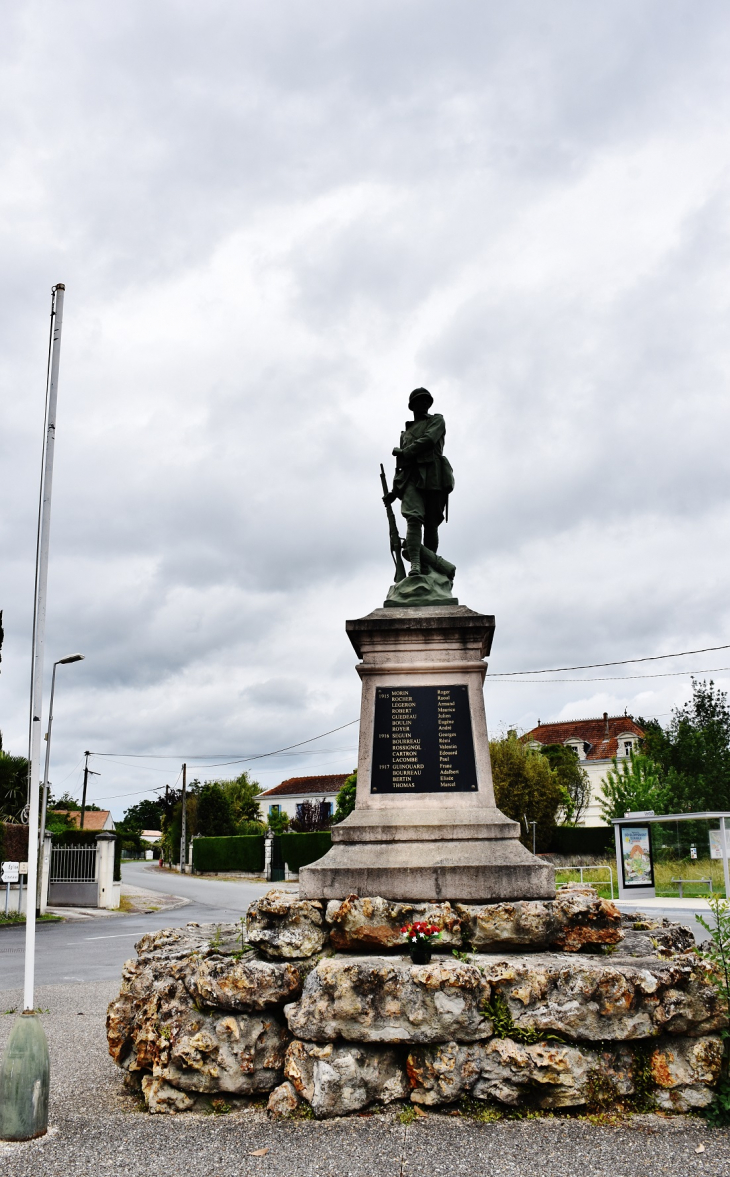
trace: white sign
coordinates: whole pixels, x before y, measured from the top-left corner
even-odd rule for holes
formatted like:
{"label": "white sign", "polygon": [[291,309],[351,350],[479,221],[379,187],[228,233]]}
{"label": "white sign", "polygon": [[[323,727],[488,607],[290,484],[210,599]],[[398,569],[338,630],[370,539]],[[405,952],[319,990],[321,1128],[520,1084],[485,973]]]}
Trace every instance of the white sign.
{"label": "white sign", "polygon": [[2,883],[17,883],[19,880],[19,862],[15,861],[3,861],[1,879]]}
{"label": "white sign", "polygon": [[709,832],[710,853],[711,859],[722,859],[721,838],[721,833],[719,829],[711,829]]}

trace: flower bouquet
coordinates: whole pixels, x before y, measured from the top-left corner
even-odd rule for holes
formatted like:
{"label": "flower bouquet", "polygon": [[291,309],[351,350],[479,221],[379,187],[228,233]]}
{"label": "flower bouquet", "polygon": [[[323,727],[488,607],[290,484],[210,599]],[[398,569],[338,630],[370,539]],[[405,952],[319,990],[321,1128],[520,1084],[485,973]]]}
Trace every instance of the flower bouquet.
{"label": "flower bouquet", "polygon": [[414,964],[427,964],[431,960],[432,950],[431,945],[434,940],[440,938],[441,929],[436,925],[421,921],[417,921],[401,928],[401,934],[405,936],[408,943],[411,959]]}

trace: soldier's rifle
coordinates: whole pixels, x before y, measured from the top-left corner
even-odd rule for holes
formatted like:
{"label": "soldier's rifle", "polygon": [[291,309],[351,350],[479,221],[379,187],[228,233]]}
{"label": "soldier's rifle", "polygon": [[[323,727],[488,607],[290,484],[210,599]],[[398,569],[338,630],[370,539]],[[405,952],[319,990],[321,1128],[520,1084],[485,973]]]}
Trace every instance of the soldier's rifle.
{"label": "soldier's rifle", "polygon": [[389,528],[390,540],[390,548],[395,567],[395,584],[406,578],[406,573],[402,558],[402,542],[398,530],[392,506],[387,500],[390,493],[383,464],[380,464],[380,476]]}

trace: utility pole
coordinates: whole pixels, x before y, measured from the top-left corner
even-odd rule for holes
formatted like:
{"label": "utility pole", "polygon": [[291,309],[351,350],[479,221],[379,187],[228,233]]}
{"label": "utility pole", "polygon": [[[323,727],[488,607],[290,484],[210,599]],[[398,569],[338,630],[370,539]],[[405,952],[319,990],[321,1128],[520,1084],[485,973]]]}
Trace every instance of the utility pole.
{"label": "utility pole", "polygon": [[80,818],[80,829],[84,828],[85,811],[86,807],[87,787],[89,775],[101,775],[88,768],[88,759],[91,754],[90,751],[85,751],[84,755],[86,759],[85,761],[82,798],[82,804]]}
{"label": "utility pole", "polygon": [[180,868],[181,873],[186,873],[186,776],[186,763],[182,764],[182,803],[181,826]]}

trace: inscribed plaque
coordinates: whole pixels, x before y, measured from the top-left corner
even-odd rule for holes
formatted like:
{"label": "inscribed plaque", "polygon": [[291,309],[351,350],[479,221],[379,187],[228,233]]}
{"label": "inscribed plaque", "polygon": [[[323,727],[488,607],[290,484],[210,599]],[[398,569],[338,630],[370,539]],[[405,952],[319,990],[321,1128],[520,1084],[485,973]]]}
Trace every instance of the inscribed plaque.
{"label": "inscribed plaque", "polygon": [[477,791],[477,780],[473,738],[467,685],[377,688],[375,704],[371,793],[419,793]]}

